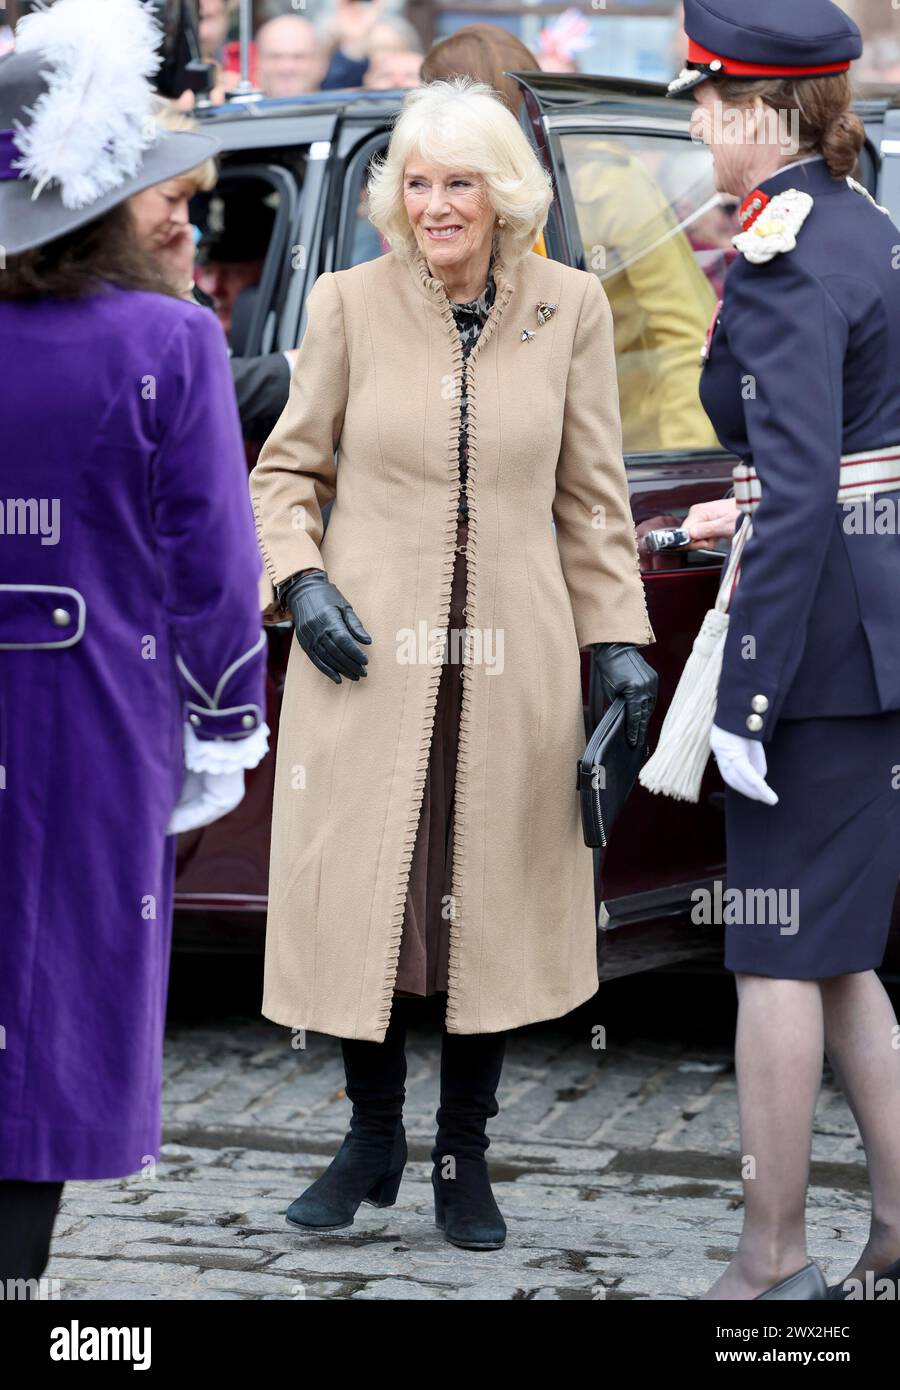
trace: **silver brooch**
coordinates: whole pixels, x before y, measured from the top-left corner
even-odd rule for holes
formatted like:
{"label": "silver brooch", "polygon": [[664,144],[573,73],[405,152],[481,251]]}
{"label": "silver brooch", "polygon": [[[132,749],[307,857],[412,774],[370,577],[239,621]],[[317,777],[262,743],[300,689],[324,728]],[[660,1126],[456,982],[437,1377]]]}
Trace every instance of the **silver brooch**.
{"label": "silver brooch", "polygon": [[535,332],[526,328],[522,330],[521,337],[521,341],[526,342],[530,341],[535,337]]}

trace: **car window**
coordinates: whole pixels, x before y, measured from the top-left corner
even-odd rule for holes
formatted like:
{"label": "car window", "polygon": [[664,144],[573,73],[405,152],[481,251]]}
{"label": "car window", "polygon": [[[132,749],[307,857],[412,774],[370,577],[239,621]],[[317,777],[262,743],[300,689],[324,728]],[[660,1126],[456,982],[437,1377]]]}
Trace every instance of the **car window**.
{"label": "car window", "polygon": [[368,219],[368,180],[372,165],[372,160],[376,154],[383,154],[387,147],[386,139],[375,147],[369,147],[364,157],[357,159],[348,172],[344,193],[344,211],[339,262],[341,267],[348,268],[376,258],[389,252],[390,246]]}
{"label": "car window", "polygon": [[572,198],[577,227],[570,230],[583,251],[585,268],[595,273],[605,288],[613,317],[624,448],[627,453],[716,448],[718,443],[699,399],[700,355],[728,266],[737,254],[730,239],[739,229],[736,199],[723,199],[713,188],[710,152],[692,141],[657,135],[614,135],[595,132],[567,132],[560,136],[561,163]]}
{"label": "car window", "polygon": [[233,353],[238,357],[245,354],[278,204],[278,194],[265,180],[229,178],[225,175],[208,196],[198,195],[196,202],[196,222],[202,234],[199,242],[195,278],[199,289],[211,298]]}
{"label": "car window", "polygon": [[210,300],[235,357],[253,356],[270,350],[274,324],[274,309],[288,259],[288,240],[297,186],[287,172],[274,165],[226,163],[215,186],[209,193],[199,193],[191,200],[191,220],[199,235],[195,273],[196,285]]}

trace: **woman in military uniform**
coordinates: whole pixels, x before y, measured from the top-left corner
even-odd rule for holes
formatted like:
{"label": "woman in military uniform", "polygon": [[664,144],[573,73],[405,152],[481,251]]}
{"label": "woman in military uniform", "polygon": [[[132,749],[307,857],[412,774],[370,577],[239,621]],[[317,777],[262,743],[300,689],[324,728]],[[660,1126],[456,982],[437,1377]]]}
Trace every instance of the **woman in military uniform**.
{"label": "woman in military uniform", "polygon": [[[693,88],[695,131],[712,149],[718,190],[741,197],[742,229],[708,347],[700,394],[722,444],[743,460],[735,471],[737,502],[748,534],[733,595],[711,744],[726,785],[730,922],[726,919],[726,964],[737,976],[739,1006],[736,1051],[745,1201],[744,1227],[735,1256],[707,1299],[817,1299],[829,1296],[819,1267],[807,1259],[804,1214],[813,1121],[825,1049],[852,1106],[865,1143],[873,1201],[870,1237],[851,1274],[897,1279],[900,1271],[900,1056],[896,1016],[875,971],[882,961],[900,868],[900,541],[896,527],[866,525],[866,518],[900,506],[900,408],[895,365],[900,357],[900,277],[894,267],[900,231],[852,178],[864,133],[852,111],[848,65],[862,52],[859,30],[830,0],[757,1],[750,26],[741,0],[685,0],[688,64],[669,89],[673,95]],[[844,1282],[830,1296],[848,1297],[861,1286]]]}

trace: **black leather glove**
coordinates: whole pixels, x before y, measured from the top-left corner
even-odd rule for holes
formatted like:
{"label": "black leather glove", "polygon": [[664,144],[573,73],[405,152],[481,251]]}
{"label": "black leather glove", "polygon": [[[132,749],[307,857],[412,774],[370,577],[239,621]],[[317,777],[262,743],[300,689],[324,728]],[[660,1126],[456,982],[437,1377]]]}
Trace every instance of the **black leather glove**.
{"label": "black leather glove", "polygon": [[612,642],[593,644],[593,660],[604,695],[610,702],[619,695],[626,699],[626,736],[633,747],[646,740],[648,723],[656,702],[658,686],[658,675],[640,655],[634,644]]}
{"label": "black leather glove", "polygon": [[291,613],[298,642],[316,667],[336,683],[341,683],[341,673],[354,681],[366,676],[367,657],[355,642],[371,643],[372,639],[345,598],[329,580],[324,570],[313,569],[293,577],[277,588],[280,603]]}

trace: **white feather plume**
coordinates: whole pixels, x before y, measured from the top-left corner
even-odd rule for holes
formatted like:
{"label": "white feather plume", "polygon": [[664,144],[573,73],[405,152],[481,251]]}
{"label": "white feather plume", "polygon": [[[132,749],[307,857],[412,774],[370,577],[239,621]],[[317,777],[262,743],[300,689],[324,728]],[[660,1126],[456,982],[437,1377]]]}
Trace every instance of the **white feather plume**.
{"label": "white feather plume", "polygon": [[49,85],[29,113],[32,119],[27,128],[17,122],[15,142],[23,157],[16,165],[36,183],[33,198],[50,182],[58,184],[63,205],[71,210],[86,207],[139,171],[144,151],[154,142],[158,128],[152,118],[152,89],[149,79],[161,62],[158,48],[163,36],[149,4],[138,0],[57,0],[51,8],[24,15],[16,28],[16,50],[20,53],[40,51],[48,60],[42,72]]}

